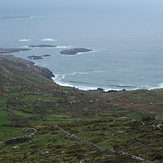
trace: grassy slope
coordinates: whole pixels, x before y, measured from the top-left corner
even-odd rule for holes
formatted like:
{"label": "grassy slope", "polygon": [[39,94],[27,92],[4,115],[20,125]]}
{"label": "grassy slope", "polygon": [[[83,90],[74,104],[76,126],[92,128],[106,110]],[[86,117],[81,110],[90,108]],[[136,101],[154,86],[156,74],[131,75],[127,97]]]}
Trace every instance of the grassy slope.
{"label": "grassy slope", "polygon": [[[38,128],[38,132],[31,142],[27,141],[26,142],[13,144],[1,147],[0,154],[0,162],[33,162],[33,160],[36,162],[60,162],[79,162],[80,159],[89,158],[94,158],[92,162],[98,162],[106,160],[110,160],[113,162],[135,162],[132,160],[123,156],[118,157],[112,154],[97,151],[97,150],[82,143],[71,139],[54,128],[54,124],[58,124],[66,130],[92,142],[104,148],[128,151],[147,160],[161,160],[163,156],[163,131],[163,127],[155,128],[158,124],[162,124],[163,114],[162,107],[163,109],[163,89],[149,91],[145,90],[129,91],[124,92],[104,93],[99,91],[91,92],[93,91],[87,92],[68,87],[60,87],[51,81],[31,70],[27,71],[26,66],[20,61],[21,64],[16,64],[17,68],[10,68],[12,63],[10,60],[5,60],[6,64],[0,67],[0,131],[0,141],[14,137],[25,135],[24,128],[31,126]],[[121,117],[129,117],[129,119],[117,120]],[[11,148],[15,145],[18,145],[17,149]],[[50,154],[41,154],[46,151]],[[133,119],[140,120],[138,121],[133,121]],[[143,123],[140,122],[143,118]]]}

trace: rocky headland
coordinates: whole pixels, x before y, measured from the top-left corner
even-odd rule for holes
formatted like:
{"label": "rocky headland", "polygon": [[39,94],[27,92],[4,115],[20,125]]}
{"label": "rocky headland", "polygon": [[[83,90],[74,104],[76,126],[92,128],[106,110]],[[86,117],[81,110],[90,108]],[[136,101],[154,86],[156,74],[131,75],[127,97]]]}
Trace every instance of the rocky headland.
{"label": "rocky headland", "polygon": [[51,80],[52,80],[52,77],[54,77],[53,73],[48,69],[46,68],[34,65],[35,64],[34,62],[19,58],[15,57],[11,55],[0,55],[0,73],[2,69],[4,71],[8,74],[12,74],[15,73],[16,75],[18,71],[19,73],[19,75],[24,75],[29,73],[29,72],[33,74],[35,77],[35,75],[39,75]]}
{"label": "rocky headland", "polygon": [[73,48],[71,49],[66,49],[61,51],[60,53],[66,55],[75,55],[79,53],[81,53],[93,51],[94,50],[83,48]]}

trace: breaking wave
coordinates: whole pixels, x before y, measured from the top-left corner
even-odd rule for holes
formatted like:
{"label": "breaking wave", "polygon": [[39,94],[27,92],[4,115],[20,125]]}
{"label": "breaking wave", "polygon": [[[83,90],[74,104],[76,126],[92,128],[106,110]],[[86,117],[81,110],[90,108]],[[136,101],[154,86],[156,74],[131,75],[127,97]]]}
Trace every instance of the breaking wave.
{"label": "breaking wave", "polygon": [[45,38],[40,41],[42,41],[53,42],[58,40],[50,38],[49,38]]}
{"label": "breaking wave", "polygon": [[61,86],[67,86],[74,87],[74,86],[70,84],[63,81],[61,80],[65,78],[65,75],[63,74],[58,74],[56,75],[55,73],[55,77],[52,78],[54,82],[60,85]]}
{"label": "breaking wave", "polygon": [[159,83],[158,85],[154,86],[147,86],[144,88],[150,90],[155,89],[159,89],[163,88],[163,83]]}
{"label": "breaking wave", "polygon": [[31,41],[31,39],[19,39],[20,42],[26,42]]}
{"label": "breaking wave", "polygon": [[70,48],[72,46],[57,46],[56,48],[62,49],[65,48]]}

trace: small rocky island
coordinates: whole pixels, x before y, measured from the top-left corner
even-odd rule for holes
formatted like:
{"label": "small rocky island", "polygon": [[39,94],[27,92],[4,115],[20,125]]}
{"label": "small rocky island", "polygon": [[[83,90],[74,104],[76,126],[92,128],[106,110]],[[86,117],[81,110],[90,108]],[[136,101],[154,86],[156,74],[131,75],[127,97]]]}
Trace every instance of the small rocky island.
{"label": "small rocky island", "polygon": [[55,45],[51,45],[41,44],[39,45],[30,45],[29,47],[35,48],[39,48],[52,47],[58,47]]}
{"label": "small rocky island", "polygon": [[27,57],[27,58],[32,59],[39,60],[40,59],[44,59],[44,57],[48,57],[52,55],[46,54],[38,56],[32,55]]}
{"label": "small rocky island", "polygon": [[24,48],[0,48],[0,54],[11,53],[15,52],[28,51],[32,49]]}
{"label": "small rocky island", "polygon": [[60,53],[66,55],[75,55],[79,53],[81,53],[93,51],[94,50],[83,48],[73,48],[71,49],[66,49],[61,51]]}

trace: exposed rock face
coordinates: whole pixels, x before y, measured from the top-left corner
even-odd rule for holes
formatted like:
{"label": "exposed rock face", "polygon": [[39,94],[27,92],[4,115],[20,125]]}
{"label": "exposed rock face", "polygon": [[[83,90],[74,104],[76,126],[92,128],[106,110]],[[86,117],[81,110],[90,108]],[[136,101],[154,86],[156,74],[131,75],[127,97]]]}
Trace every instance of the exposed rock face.
{"label": "exposed rock face", "polygon": [[28,73],[32,73],[34,75],[39,75],[43,76],[48,79],[53,80],[50,78],[54,77],[53,73],[49,70],[48,69],[43,67],[37,66],[34,65],[34,62],[29,61],[24,59],[13,57],[15,56],[7,55],[0,55],[0,70],[6,71],[5,72],[10,74],[14,73],[23,74],[23,75]]}
{"label": "exposed rock face", "polygon": [[94,50],[83,48],[74,48],[72,49],[66,49],[61,51],[60,53],[66,55],[75,55],[82,52],[82,53],[85,52],[89,52]]}
{"label": "exposed rock face", "polygon": [[0,48],[0,54],[11,53],[15,52],[28,51],[32,49],[24,48]]}
{"label": "exposed rock face", "polygon": [[53,80],[50,78],[54,77],[54,74],[48,69],[43,67],[37,66],[35,66],[36,70],[35,68],[35,72],[43,76],[48,79]]}
{"label": "exposed rock face", "polygon": [[51,47],[58,47],[55,45],[51,45],[42,44],[38,45],[31,45],[28,47],[37,48],[38,46],[38,48]]}

